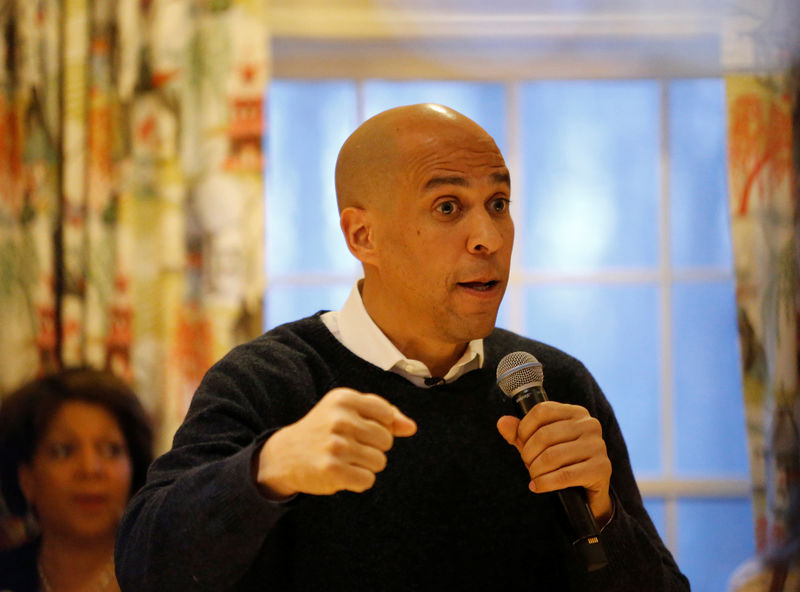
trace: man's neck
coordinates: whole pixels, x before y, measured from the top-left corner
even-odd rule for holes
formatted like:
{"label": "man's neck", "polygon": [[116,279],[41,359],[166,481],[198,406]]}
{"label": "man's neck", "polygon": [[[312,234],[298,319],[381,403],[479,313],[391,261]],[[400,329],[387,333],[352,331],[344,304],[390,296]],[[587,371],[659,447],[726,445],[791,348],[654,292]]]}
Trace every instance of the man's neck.
{"label": "man's neck", "polygon": [[444,377],[461,357],[469,344],[439,344],[427,343],[421,339],[408,339],[404,341],[393,337],[382,328],[384,332],[392,342],[407,358],[420,361],[426,365],[433,377]]}
{"label": "man's neck", "polygon": [[406,316],[381,305],[381,300],[375,297],[372,291],[367,288],[366,281],[360,285],[363,305],[372,320],[401,353],[407,358],[419,361],[426,365],[432,376],[445,376],[450,369],[454,366],[467,349],[468,343],[456,343],[444,342],[418,334],[411,335],[404,331]]}

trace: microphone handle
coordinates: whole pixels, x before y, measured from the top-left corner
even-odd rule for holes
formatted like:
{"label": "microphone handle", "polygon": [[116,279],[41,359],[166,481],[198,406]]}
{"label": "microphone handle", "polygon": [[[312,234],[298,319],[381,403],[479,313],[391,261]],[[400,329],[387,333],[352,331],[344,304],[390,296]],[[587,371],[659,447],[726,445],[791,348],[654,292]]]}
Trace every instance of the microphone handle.
{"label": "microphone handle", "polygon": [[[570,524],[575,538],[572,543],[582,560],[587,571],[594,571],[607,566],[607,560],[603,546],[599,536],[599,530],[587,500],[585,489],[581,487],[570,487],[556,492]],[[514,395],[514,398],[525,416],[536,404],[549,400],[542,386],[531,386]]]}

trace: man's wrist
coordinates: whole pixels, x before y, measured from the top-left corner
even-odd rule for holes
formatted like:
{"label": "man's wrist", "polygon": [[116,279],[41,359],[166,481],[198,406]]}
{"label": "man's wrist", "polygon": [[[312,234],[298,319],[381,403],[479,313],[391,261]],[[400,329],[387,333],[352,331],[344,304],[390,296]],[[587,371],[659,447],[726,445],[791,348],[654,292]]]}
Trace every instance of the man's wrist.
{"label": "man's wrist", "polygon": [[269,457],[270,453],[269,446],[275,434],[266,440],[258,451],[253,456],[251,463],[251,476],[256,486],[264,497],[271,501],[280,502],[287,502],[295,498],[298,492],[281,485],[275,477],[269,474],[269,468],[275,468]]}

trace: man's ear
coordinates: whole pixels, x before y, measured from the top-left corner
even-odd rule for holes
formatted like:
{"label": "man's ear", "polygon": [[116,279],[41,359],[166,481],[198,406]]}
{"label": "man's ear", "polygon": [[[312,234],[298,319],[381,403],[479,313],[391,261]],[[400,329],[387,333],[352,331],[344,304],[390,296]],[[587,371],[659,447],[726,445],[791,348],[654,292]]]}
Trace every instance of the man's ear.
{"label": "man's ear", "polygon": [[372,222],[370,214],[363,208],[352,206],[343,209],[340,215],[340,225],[345,237],[350,252],[360,261],[364,264],[373,263],[376,257],[376,252]]}

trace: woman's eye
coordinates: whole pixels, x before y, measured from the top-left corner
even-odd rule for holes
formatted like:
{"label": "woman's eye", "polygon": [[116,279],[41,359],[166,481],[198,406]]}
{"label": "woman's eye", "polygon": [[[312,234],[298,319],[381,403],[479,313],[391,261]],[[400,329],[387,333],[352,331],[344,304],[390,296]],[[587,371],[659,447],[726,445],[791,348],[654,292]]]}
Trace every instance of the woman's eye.
{"label": "woman's eye", "polygon": [[107,442],[99,445],[99,452],[102,457],[110,459],[113,458],[117,458],[122,455],[125,449],[123,445],[119,443],[115,442]]}
{"label": "woman's eye", "polygon": [[56,459],[64,459],[70,456],[73,451],[74,447],[72,445],[65,443],[52,443],[49,448],[49,454],[51,458]]}
{"label": "woman's eye", "polygon": [[449,216],[457,212],[458,207],[455,201],[444,201],[437,205],[436,209],[440,213]]}

